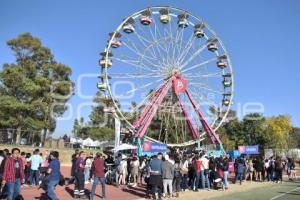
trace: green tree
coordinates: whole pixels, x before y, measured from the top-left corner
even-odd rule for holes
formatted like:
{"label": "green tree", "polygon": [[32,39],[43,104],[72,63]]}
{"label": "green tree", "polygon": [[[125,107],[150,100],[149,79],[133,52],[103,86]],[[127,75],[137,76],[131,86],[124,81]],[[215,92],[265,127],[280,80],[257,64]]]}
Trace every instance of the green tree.
{"label": "green tree", "polygon": [[63,64],[56,61],[49,48],[43,46],[40,40],[28,33],[23,33],[16,38],[8,41],[7,44],[15,54],[16,62],[11,64],[4,64],[3,69],[0,73],[0,126],[12,127],[17,129],[17,137],[16,142],[20,143],[22,129],[34,129],[43,130],[42,141],[44,141],[48,132],[53,132],[56,126],[56,117],[60,116],[65,112],[66,108],[65,104],[73,93],[73,89],[74,83],[70,80],[71,68]]}
{"label": "green tree", "polygon": [[276,148],[283,149],[288,148],[288,144],[290,136],[293,130],[293,127],[289,116],[280,115],[276,117],[271,117],[267,119],[267,124],[266,122],[267,128],[266,132],[267,140],[267,144],[268,148]]}
{"label": "green tree", "polygon": [[74,136],[79,137],[79,134],[81,126],[80,125],[78,119],[75,119],[74,121],[72,133]]}
{"label": "green tree", "polygon": [[[228,140],[233,141],[234,145],[235,149],[236,148],[240,145],[245,145],[246,139],[243,128],[243,123],[241,122],[236,118],[237,119],[234,119],[225,124],[224,125],[225,130],[227,137],[226,135],[226,140],[228,137]],[[231,146],[233,145],[232,143]],[[222,135],[221,136],[222,138]]]}
{"label": "green tree", "polygon": [[243,124],[243,131],[245,135],[246,143],[248,145],[256,145],[256,144],[260,145],[260,148],[264,148],[266,143],[266,118],[260,114],[258,113],[252,113],[245,116],[242,122]]}
{"label": "green tree", "polygon": [[300,148],[300,128],[296,127],[295,126],[289,136],[288,143],[288,147],[289,149],[296,148]]}

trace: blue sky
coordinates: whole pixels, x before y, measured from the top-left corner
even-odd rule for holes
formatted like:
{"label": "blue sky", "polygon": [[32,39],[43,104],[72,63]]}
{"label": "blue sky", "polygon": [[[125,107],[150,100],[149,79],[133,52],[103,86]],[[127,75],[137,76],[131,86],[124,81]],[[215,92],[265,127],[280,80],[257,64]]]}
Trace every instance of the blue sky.
{"label": "blue sky", "polygon": [[[77,84],[74,95],[69,102],[71,107],[65,116],[70,115],[69,120],[59,120],[55,134],[57,136],[71,132],[75,116],[87,117],[90,112],[91,98],[79,98],[79,92],[87,96],[93,96],[96,92],[97,78],[83,78],[81,83],[76,82],[81,74],[94,74],[100,71],[98,64],[99,54],[103,49],[107,40],[107,33],[113,31],[126,16],[142,8],[153,5],[170,5],[188,10],[194,14],[203,18],[217,33],[224,43],[231,56],[235,74],[235,86],[234,109],[242,108],[248,102],[260,102],[264,107],[264,115],[269,116],[289,113],[295,126],[300,126],[300,111],[299,107],[300,99],[299,87],[300,83],[300,52],[298,48],[300,44],[300,0],[254,0],[250,1],[230,0],[225,1],[213,0],[189,0],[184,1],[172,0],[164,1],[150,0],[146,1],[136,0],[118,0],[102,1],[91,0],[87,1],[81,0],[51,0],[46,1],[30,0],[25,1],[7,0],[0,0],[0,64],[14,62],[14,56],[6,45],[6,41],[15,37],[22,32],[29,32],[42,40],[43,44],[51,49],[57,61],[62,62],[72,67],[73,71],[72,78]],[[76,114],[78,106],[86,103],[80,113]]]}

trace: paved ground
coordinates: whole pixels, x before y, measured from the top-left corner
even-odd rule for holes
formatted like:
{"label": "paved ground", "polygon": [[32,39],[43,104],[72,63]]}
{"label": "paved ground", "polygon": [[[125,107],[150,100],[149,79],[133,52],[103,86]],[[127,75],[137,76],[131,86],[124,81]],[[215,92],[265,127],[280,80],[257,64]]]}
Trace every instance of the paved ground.
{"label": "paved ground", "polygon": [[[115,186],[107,185],[107,190],[108,200],[131,200],[138,199],[144,197],[144,191],[142,188],[138,188],[135,190],[129,190],[124,187],[116,188]],[[44,193],[43,189],[38,190],[38,189],[34,187],[30,188],[31,187],[27,187],[22,189],[22,196],[23,196],[25,200],[34,200],[38,199],[43,200],[48,200]],[[68,200],[73,199],[72,197],[74,186],[75,185],[72,185],[64,187],[58,186],[56,187],[55,192],[56,193],[59,200]],[[70,173],[70,167],[62,167],[61,170],[62,173],[65,177],[69,177]],[[95,200],[100,200],[101,198],[100,197],[101,187],[102,186],[98,185],[96,192]],[[86,192],[89,196],[89,192],[91,188],[91,184],[87,184],[89,185],[86,185]]]}
{"label": "paved ground", "polygon": [[[225,200],[296,200],[300,200],[300,181],[296,182],[283,182],[282,184],[263,182],[264,183],[251,182],[245,182],[241,185],[237,184],[230,184],[230,189],[226,191],[218,190],[220,191],[213,190],[209,191],[191,192],[193,191],[184,192],[180,193],[180,197],[175,199],[182,200],[191,200],[195,199],[200,200],[204,200],[208,199],[212,200],[216,200],[220,199]],[[107,185],[107,192],[108,200],[140,200],[144,199],[144,188],[131,188],[123,187],[117,188],[113,186]],[[47,200],[43,190],[32,187],[32,188],[22,188],[22,194],[25,200]],[[60,200],[68,200],[73,199],[72,196],[74,185],[64,187],[58,186],[55,191],[57,195]],[[70,172],[70,167],[62,167],[62,172],[66,178],[68,177]],[[94,198],[97,200],[101,199],[99,195],[100,194],[101,186],[99,185],[95,194],[99,194]],[[88,193],[91,188],[90,183],[86,187]]]}

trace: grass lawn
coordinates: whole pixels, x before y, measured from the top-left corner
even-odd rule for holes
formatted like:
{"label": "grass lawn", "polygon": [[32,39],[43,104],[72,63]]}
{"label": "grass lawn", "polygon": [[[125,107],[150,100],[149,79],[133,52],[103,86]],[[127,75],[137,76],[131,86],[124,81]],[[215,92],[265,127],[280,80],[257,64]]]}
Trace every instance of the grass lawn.
{"label": "grass lawn", "polygon": [[249,182],[245,182],[241,185],[237,184],[230,184],[229,190],[225,191],[214,191],[216,190],[206,191],[206,190],[198,192],[189,192],[181,193],[180,200],[191,200],[195,199],[200,200],[255,200],[300,200],[300,181],[297,182],[283,182],[282,184],[278,183],[269,183],[265,182],[263,183]]}

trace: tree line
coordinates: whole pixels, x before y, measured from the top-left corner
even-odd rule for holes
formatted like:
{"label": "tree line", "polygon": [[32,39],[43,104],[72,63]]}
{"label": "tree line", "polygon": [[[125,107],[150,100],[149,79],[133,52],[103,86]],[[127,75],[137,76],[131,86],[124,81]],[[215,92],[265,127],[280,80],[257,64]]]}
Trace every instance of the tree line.
{"label": "tree line", "polygon": [[247,145],[259,145],[260,150],[267,149],[285,149],[300,148],[300,129],[292,126],[290,117],[286,115],[281,115],[269,117],[266,117],[261,114],[257,113],[253,113],[246,115],[241,121],[235,116],[231,117],[231,119],[222,125],[217,131],[223,143],[225,149],[236,149],[240,146]]}

